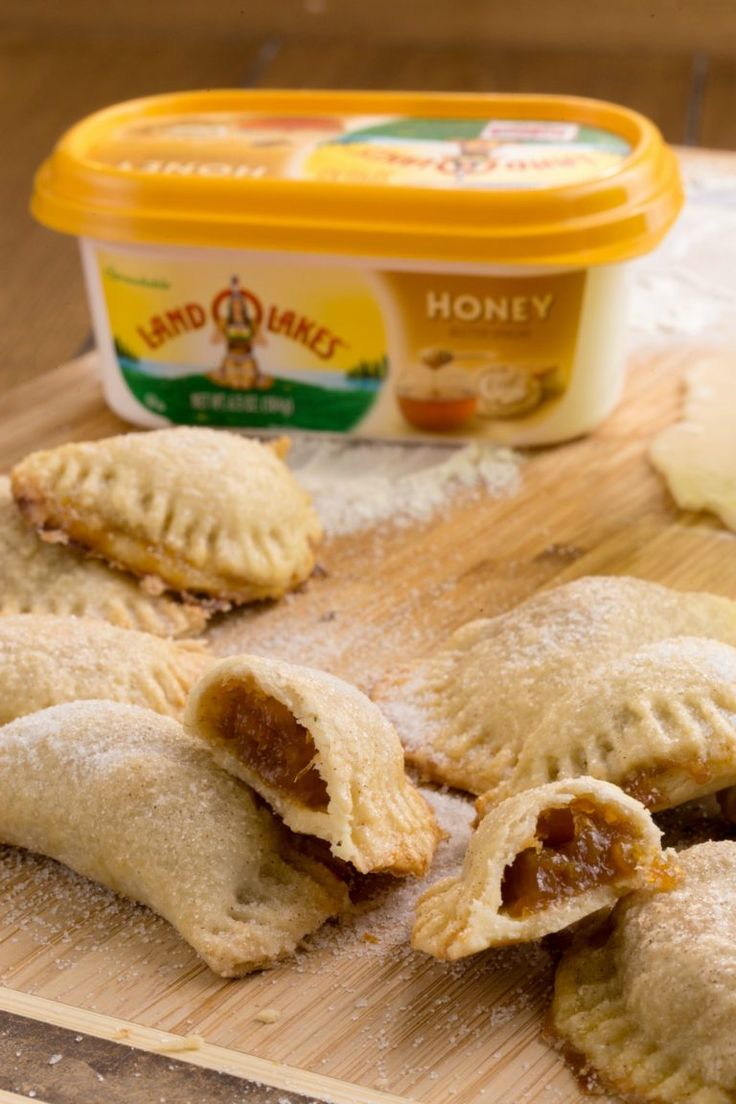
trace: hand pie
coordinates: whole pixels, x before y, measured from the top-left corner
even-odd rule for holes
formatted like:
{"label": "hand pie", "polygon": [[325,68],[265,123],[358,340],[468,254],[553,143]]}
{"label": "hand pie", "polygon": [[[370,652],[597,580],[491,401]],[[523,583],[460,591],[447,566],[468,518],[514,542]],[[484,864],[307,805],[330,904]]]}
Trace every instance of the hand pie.
{"label": "hand pie", "polygon": [[282,444],[271,447],[232,433],[202,428],[181,427],[152,432],[128,434],[93,442],[73,443],[28,456],[11,471],[13,494],[24,516],[47,540],[68,542],[148,580],[150,587],[172,590],[225,605],[281,596],[309,576],[314,564],[314,548],[322,532],[310,499],[281,459]]}
{"label": "hand pie", "polygon": [[736,648],[713,640],[681,637],[646,646],[594,672],[588,681],[551,704],[537,728],[530,731],[511,776],[481,797],[476,805],[481,813],[492,804],[509,795],[560,778],[589,775],[615,783],[653,811],[671,807],[736,784]]}
{"label": "hand pie", "polygon": [[585,577],[555,589],[539,593],[497,618],[473,621],[457,631],[438,654],[420,662],[379,692],[379,700],[407,745],[407,757],[430,778],[480,794],[512,770],[523,741],[561,694],[585,684],[597,667],[647,643],[681,634],[708,637],[736,644],[736,602],[706,593],[681,593],[653,583],[626,577]]}
{"label": "hand pie", "polygon": [[0,840],[53,858],[114,891],[146,905],[168,920],[216,973],[231,978],[268,965],[293,952],[302,938],[348,905],[345,887],[323,866],[299,853],[291,836],[244,785],[219,768],[201,742],[185,734],[178,722],[137,707],[113,702],[87,701],[66,704],[23,717],[0,729]]}
{"label": "hand pie", "polygon": [[736,1097],[736,842],[707,842],[677,855],[685,877],[673,893],[636,892],[619,903],[602,930],[579,940],[562,960],[557,972],[551,1019],[552,1028],[574,1056],[576,1068],[595,1075],[602,1087],[635,1100],[671,1104],[730,1104]]}
{"label": "hand pie", "polygon": [[168,641],[140,632],[122,629],[91,619],[27,614],[0,618],[0,724],[50,706],[81,699],[101,699],[119,701],[148,708],[155,712],[180,718],[184,711],[190,686],[212,665],[213,658],[204,644],[194,641]]}
{"label": "hand pie", "polygon": [[8,477],[0,475],[0,615],[26,613],[72,615],[102,619],[123,628],[137,629],[168,637],[195,635],[204,629],[208,612],[200,605],[178,602],[164,595],[149,595],[141,587],[137,580],[70,549],[42,541],[24,520],[13,500]]}
{"label": "hand pie", "polygon": [[440,833],[428,804],[405,776],[403,752],[395,731],[372,702],[352,686],[324,672],[255,656],[239,656],[217,663],[193,688],[184,722],[186,729],[207,741],[218,764],[253,787],[273,807],[291,829],[327,840],[334,855],[364,872],[385,871],[398,875],[425,873],[430,864]]}
{"label": "hand pie", "polygon": [[419,898],[412,938],[413,947],[440,959],[453,960],[496,946],[535,940],[568,926],[602,908],[611,907],[620,896],[644,885],[670,889],[676,882],[676,866],[661,853],[660,832],[644,808],[613,785],[590,778],[581,778],[566,782],[551,783],[508,799],[487,814],[471,839],[461,874],[439,881]]}

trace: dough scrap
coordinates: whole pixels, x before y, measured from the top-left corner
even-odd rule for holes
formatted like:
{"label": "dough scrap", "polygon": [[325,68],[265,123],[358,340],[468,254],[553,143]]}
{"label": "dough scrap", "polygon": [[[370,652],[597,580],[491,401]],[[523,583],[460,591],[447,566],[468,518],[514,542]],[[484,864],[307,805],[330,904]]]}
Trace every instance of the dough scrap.
{"label": "dough scrap", "polygon": [[552,702],[537,727],[531,730],[511,774],[477,800],[481,815],[493,804],[516,793],[555,779],[589,775],[617,784],[651,810],[663,810],[736,784],[736,648],[714,640],[680,637],[649,645],[597,669],[585,683]]}
{"label": "dough scrap", "polygon": [[661,852],[660,832],[643,806],[612,785],[589,777],[548,784],[512,797],[492,809],[480,823],[469,844],[461,873],[434,884],[418,901],[412,940],[413,947],[442,960],[455,960],[491,947],[535,940],[562,929],[603,908],[611,907],[621,895],[646,885],[669,889],[678,881],[675,861]]}
{"label": "dough scrap", "polygon": [[182,718],[191,686],[212,664],[213,658],[205,645],[197,641],[167,641],[146,633],[118,628],[101,621],[72,617],[25,614],[0,618],[0,724],[54,705],[82,699],[101,699],[119,701],[148,708],[158,713]]}
{"label": "dough scrap", "polygon": [[209,614],[201,605],[176,601],[167,595],[152,595],[145,592],[136,579],[72,549],[43,541],[24,520],[13,500],[8,476],[0,476],[0,615],[29,613],[67,615],[98,618],[123,628],[136,629],[167,637],[198,635],[204,628]]}
{"label": "dough scrap", "polygon": [[192,689],[184,727],[208,742],[217,763],[258,791],[292,830],[326,839],[335,856],[363,872],[386,871],[396,875],[423,874],[429,867],[440,833],[430,807],[405,775],[403,752],[397,734],[375,704],[353,686],[324,672],[271,659],[247,655],[230,658],[215,664]]}
{"label": "dough scrap", "polygon": [[652,464],[663,476],[676,503],[682,509],[695,511],[706,510],[716,514],[729,529],[736,530],[736,435],[733,428],[736,415],[736,358],[731,353],[702,360],[693,365],[685,375],[686,391],[681,420],[660,432],[651,444],[649,456]]}
{"label": "dough scrap", "polygon": [[271,964],[293,952],[302,938],[348,906],[345,888],[323,865],[299,853],[291,836],[243,784],[219,768],[201,742],[187,735],[176,721],[135,706],[98,700],[63,704],[19,719],[0,729],[0,841],[49,856],[122,895],[149,906],[171,923],[212,969],[223,977],[235,977]]}
{"label": "dough scrap", "polygon": [[314,565],[314,549],[323,532],[308,495],[298,484],[281,458],[283,443],[272,447],[233,433],[203,428],[180,427],[158,431],[128,434],[91,442],[72,443],[28,456],[11,471],[12,492],[23,515],[47,540],[68,542],[146,579],[152,588],[168,589],[222,606],[278,597],[307,579]]}
{"label": "dough scrap", "polygon": [[427,777],[481,795],[512,771],[525,739],[560,695],[587,682],[595,669],[645,644],[678,635],[702,636],[736,644],[736,602],[709,593],[685,593],[636,578],[596,576],[582,578],[535,595],[508,612],[494,618],[473,621],[460,628],[436,654],[415,663],[379,688],[375,697],[394,722],[407,748],[407,756]]}
{"label": "dough scrap", "polygon": [[580,938],[563,959],[557,971],[551,1021],[552,1029],[576,1055],[576,1066],[583,1064],[605,1087],[632,1099],[662,1104],[731,1104],[736,1098],[736,928],[736,842],[706,842],[677,855],[685,878],[670,894],[638,891],[620,902],[602,930]]}

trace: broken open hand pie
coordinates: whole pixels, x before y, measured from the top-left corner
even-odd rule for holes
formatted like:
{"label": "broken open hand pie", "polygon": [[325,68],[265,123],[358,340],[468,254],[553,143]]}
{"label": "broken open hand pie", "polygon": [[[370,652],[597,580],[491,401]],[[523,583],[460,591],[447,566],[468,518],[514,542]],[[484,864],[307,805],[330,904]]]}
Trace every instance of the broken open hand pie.
{"label": "broken open hand pie", "polygon": [[21,718],[0,729],[0,841],[47,855],[109,888],[146,905],[169,921],[215,972],[230,978],[267,965],[293,952],[303,937],[348,906],[345,887],[326,867],[300,853],[292,836],[243,784],[215,764],[207,748],[172,719],[138,707],[111,702],[89,701],[64,704]]}
{"label": "broken open hand pie", "polygon": [[611,907],[621,895],[646,885],[666,890],[676,884],[677,870],[673,860],[661,854],[660,832],[643,806],[612,785],[588,777],[557,783],[524,792],[493,808],[479,825],[470,842],[461,874],[437,882],[418,901],[411,945],[437,958],[454,960],[492,947],[537,939],[568,926],[602,908]]}
{"label": "broken open hand pie", "polygon": [[266,445],[232,433],[202,428],[181,427],[145,433],[132,433],[93,442],[73,443],[27,456],[11,473],[13,496],[26,519],[47,540],[67,542],[146,579],[151,590],[169,589],[224,605],[278,597],[307,578],[314,565],[314,549],[322,533],[308,494],[299,486],[280,456],[285,444]]}
{"label": "broken open hand pie", "polygon": [[148,594],[136,579],[72,549],[42,541],[24,519],[13,500],[8,477],[0,475],[0,615],[28,613],[70,615],[102,619],[123,628],[136,629],[167,637],[195,635],[204,629],[208,612],[201,605],[176,601],[169,596]]}
{"label": "broken open hand pie", "polygon": [[196,641],[167,641],[145,633],[123,629],[92,619],[27,614],[0,618],[0,724],[53,705],[83,699],[107,699],[143,706],[162,714],[182,717],[189,689],[214,661],[205,645]]}
{"label": "broken open hand pie", "polygon": [[440,834],[429,806],[405,775],[402,749],[395,731],[376,706],[356,688],[324,672],[255,656],[239,656],[216,663],[192,690],[184,726],[207,742],[220,765],[252,786],[275,809],[291,829],[327,840],[334,855],[364,872],[385,871],[398,875],[425,873],[430,863]]}
{"label": "broken open hand pie", "polygon": [[600,1087],[634,1100],[671,1104],[732,1104],[736,1094],[736,842],[706,842],[678,854],[684,877],[672,893],[637,892],[621,901],[601,929],[580,936],[561,962],[556,976],[551,1025],[583,1072],[595,1078]]}
{"label": "broken open hand pie", "polygon": [[561,694],[584,688],[597,669],[646,644],[678,635],[699,636],[736,644],[736,602],[706,593],[682,593],[632,577],[587,577],[537,594],[502,616],[470,622],[455,633],[440,652],[416,664],[379,688],[378,700],[395,723],[407,747],[407,757],[429,777],[480,795],[512,771],[523,743]]}

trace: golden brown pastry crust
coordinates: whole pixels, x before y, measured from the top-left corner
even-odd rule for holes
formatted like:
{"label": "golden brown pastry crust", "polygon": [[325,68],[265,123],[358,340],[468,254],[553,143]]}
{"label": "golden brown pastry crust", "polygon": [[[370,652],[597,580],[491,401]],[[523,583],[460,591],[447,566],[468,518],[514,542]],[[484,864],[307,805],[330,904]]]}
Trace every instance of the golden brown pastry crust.
{"label": "golden brown pastry crust", "polygon": [[[661,833],[643,806],[614,786],[589,777],[548,784],[513,796],[491,810],[479,825],[470,842],[461,873],[436,883],[419,898],[412,938],[413,947],[440,959],[453,960],[496,946],[531,941],[560,930],[601,909],[611,907],[621,895],[650,884],[673,885],[676,879],[675,861],[663,857],[660,844]],[[561,825],[559,811],[568,813]]]}
{"label": "golden brown pastry crust", "polygon": [[27,614],[0,618],[0,724],[47,707],[75,700],[100,699],[119,701],[148,708],[158,713],[180,718],[184,712],[190,687],[211,666],[213,659],[205,644],[197,641],[167,641],[146,633],[123,629],[92,619]]}
{"label": "golden brown pastry crust", "polygon": [[731,1104],[736,1098],[736,1043],[733,1036],[736,1019],[736,842],[707,842],[677,855],[685,877],[671,894],[638,891],[620,902],[602,930],[580,936],[558,967],[551,1017],[551,1028],[603,1086],[630,1098],[662,1104]]}
{"label": "golden brown pastry crust", "polygon": [[11,472],[12,491],[21,512],[45,539],[70,543],[145,578],[154,590],[168,589],[224,605],[278,597],[305,580],[314,567],[314,549],[323,532],[310,500],[281,459],[282,442],[274,448],[232,433],[202,428],[180,427],[145,433],[132,433],[93,442],[73,443],[25,457]]}
{"label": "golden brown pastry crust", "polygon": [[[430,807],[405,775],[403,752],[395,730],[371,701],[351,685],[324,672],[247,654],[217,662],[192,689],[184,724],[188,730],[206,740],[219,764],[257,790],[293,830],[328,840],[333,854],[363,872],[386,871],[395,875],[422,874],[429,868],[440,833]],[[281,765],[277,773],[273,768],[277,758]]]}
{"label": "golden brown pastry crust", "polygon": [[306,935],[348,906],[345,888],[323,865],[299,853],[291,836],[245,785],[218,768],[203,743],[185,734],[178,722],[137,707],[113,702],[85,701],[57,706],[19,719],[0,729],[0,841],[45,854],[117,892],[149,906],[172,924],[216,973],[232,978],[269,965],[292,953]]}
{"label": "golden brown pastry crust", "polygon": [[205,628],[208,612],[202,605],[178,601],[166,595],[147,594],[137,579],[69,548],[41,540],[21,515],[12,497],[9,478],[0,475],[0,615],[30,613],[80,616],[101,619],[123,628],[141,630],[165,637],[195,636]]}
{"label": "golden brown pastry crust", "polygon": [[662,810],[714,792],[736,783],[736,648],[716,641],[686,636],[651,644],[597,669],[587,681],[551,703],[538,726],[530,731],[512,773],[476,802],[481,815],[492,805],[510,795],[557,778],[571,778],[585,773],[617,784],[652,810]]}
{"label": "golden brown pastry crust", "polygon": [[407,748],[407,758],[428,777],[481,795],[512,771],[524,740],[556,698],[588,680],[596,669],[648,643],[678,635],[701,636],[736,644],[736,602],[707,593],[683,593],[631,577],[587,577],[537,594],[510,611],[493,619],[472,621],[453,634],[446,646],[430,658],[417,662],[381,686],[375,696],[395,724]]}

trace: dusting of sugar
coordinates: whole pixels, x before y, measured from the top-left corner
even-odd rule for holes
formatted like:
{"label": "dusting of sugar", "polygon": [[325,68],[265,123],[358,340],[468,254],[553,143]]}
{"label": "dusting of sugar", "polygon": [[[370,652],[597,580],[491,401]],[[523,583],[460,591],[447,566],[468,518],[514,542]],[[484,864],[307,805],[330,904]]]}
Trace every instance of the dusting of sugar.
{"label": "dusting of sugar", "polygon": [[353,916],[339,930],[324,928],[311,937],[311,945],[318,945],[326,939],[333,950],[342,943],[350,945],[352,954],[360,956],[384,955],[387,950],[402,946],[408,948],[416,901],[434,880],[456,873],[460,868],[472,831],[474,807],[470,800],[449,791],[424,788],[422,792],[434,810],[439,826],[448,836],[440,845],[427,880],[411,879],[391,880],[375,898],[357,907]]}
{"label": "dusting of sugar", "polygon": [[521,483],[519,455],[506,448],[474,443],[463,447],[402,445],[377,442],[363,443],[301,439],[296,445],[290,462],[300,482],[311,494],[327,535],[337,536],[364,530],[383,523],[404,527],[428,521],[462,492],[499,498],[517,494]]}

